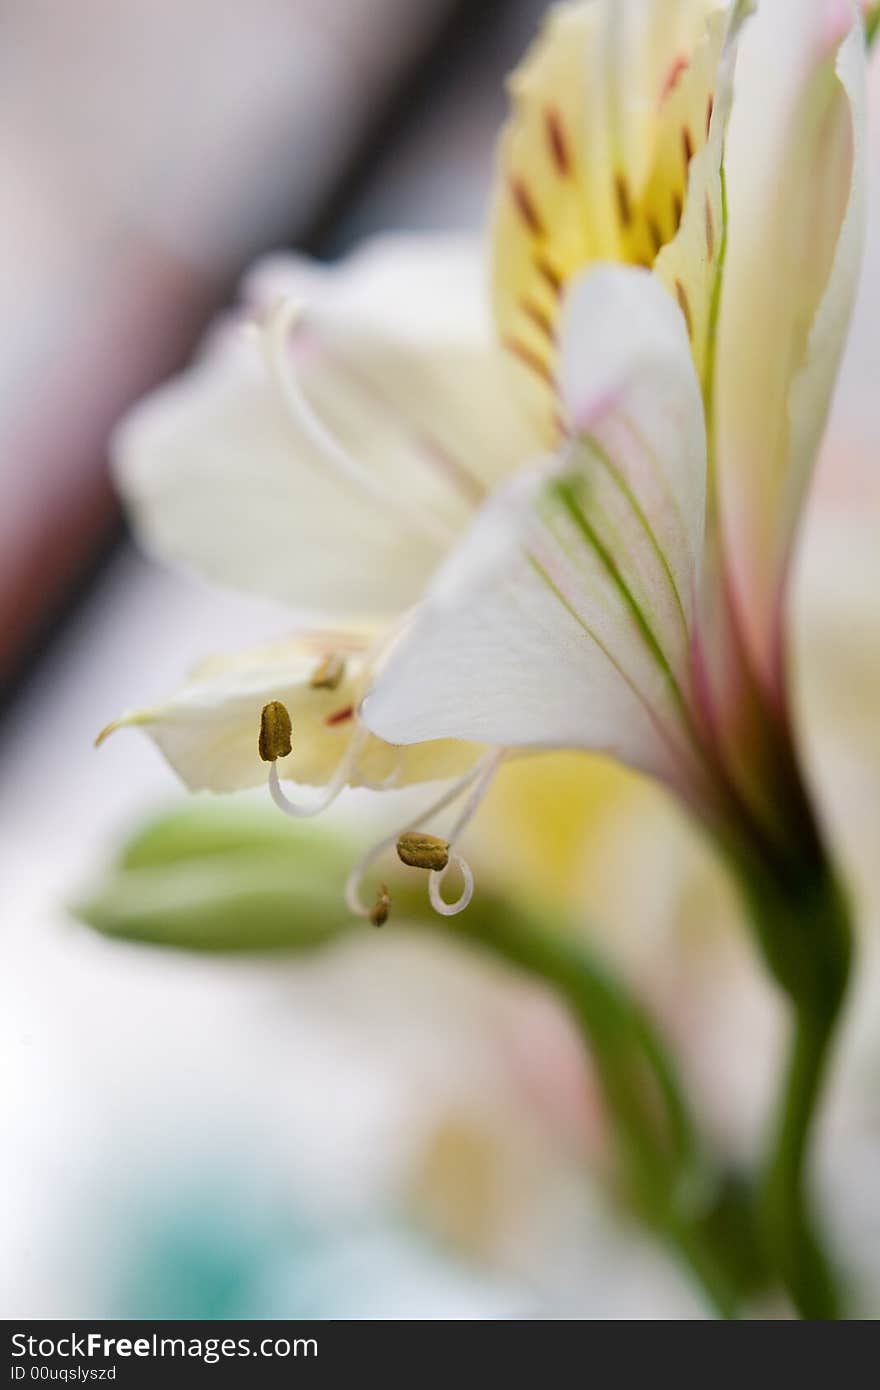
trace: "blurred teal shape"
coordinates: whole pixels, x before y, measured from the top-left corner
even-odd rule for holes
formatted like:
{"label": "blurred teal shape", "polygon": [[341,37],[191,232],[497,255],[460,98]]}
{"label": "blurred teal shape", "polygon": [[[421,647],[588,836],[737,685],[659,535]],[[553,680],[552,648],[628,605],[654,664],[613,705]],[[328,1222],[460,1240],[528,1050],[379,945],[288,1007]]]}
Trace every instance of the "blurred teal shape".
{"label": "blurred teal shape", "polygon": [[[685,1261],[722,1315],[735,1316],[745,1295],[766,1279],[750,1223],[750,1201],[699,1133],[675,1067],[644,1008],[622,980],[616,979],[569,923],[543,919],[516,902],[481,891],[461,915],[451,919],[430,911],[422,872],[402,869],[392,877],[393,917],[421,929],[430,928],[478,948],[550,987],[569,1011],[592,1055],[619,1153],[614,1185],[617,1197]],[[291,824],[272,811],[239,801],[195,801],[135,832],[102,882],[73,909],[81,920],[108,936],[202,951],[302,950],[323,945],[341,936],[351,923],[342,890],[357,849],[325,825]],[[727,1236],[731,1228],[743,1231],[743,1239],[733,1244]]]}
{"label": "blurred teal shape", "polygon": [[190,1187],[186,1183],[164,1196],[155,1191],[125,1218],[125,1241],[111,1263],[101,1316],[143,1319],[231,1319],[484,1318],[534,1315],[535,1297],[458,1259],[404,1228],[389,1211],[314,1220],[279,1192],[257,1201],[251,1184],[228,1174],[228,1185]]}
{"label": "blurred teal shape", "polygon": [[127,841],[114,865],[70,908],[78,919],[105,935],[152,944],[204,951],[300,950],[322,945],[340,935],[352,923],[342,895],[345,878],[356,855],[350,843],[326,827],[289,824],[274,811],[245,803],[194,801],[148,823]]}
{"label": "blurred teal shape", "polygon": [[203,1192],[181,1193],[179,1202],[163,1207],[154,1204],[148,1214],[128,1220],[126,1243],[118,1259],[112,1282],[112,1313],[119,1318],[165,1318],[232,1319],[253,1316],[254,1289],[265,1286],[268,1272],[289,1256],[269,1222],[237,1214],[233,1193],[212,1198]]}

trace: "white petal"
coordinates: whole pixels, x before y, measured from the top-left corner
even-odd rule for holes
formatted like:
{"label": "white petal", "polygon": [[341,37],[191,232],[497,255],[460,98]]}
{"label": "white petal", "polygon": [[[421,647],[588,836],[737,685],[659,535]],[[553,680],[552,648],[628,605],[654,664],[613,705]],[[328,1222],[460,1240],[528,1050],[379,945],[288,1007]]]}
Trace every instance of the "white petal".
{"label": "white petal", "polygon": [[[686,628],[691,625],[702,550],[706,483],[706,448],[702,404],[684,323],[678,309],[646,270],[604,267],[583,276],[572,288],[563,319],[560,387],[570,432],[596,446],[613,463],[620,482],[616,491],[628,501],[615,548],[620,564],[625,565],[624,540],[633,559],[640,550],[654,578],[654,600],[647,604],[682,609]],[[674,613],[666,646],[675,647],[681,636],[680,613]],[[607,472],[591,466],[593,484],[597,491],[609,482]]]}
{"label": "white petal", "polygon": [[394,742],[410,743],[437,737],[462,737],[505,745],[598,747],[641,764],[655,762],[655,735],[646,711],[579,620],[528,562],[523,517],[514,504],[532,509],[540,476],[527,491],[523,479],[487,506],[365,702],[362,713],[367,726]]}
{"label": "white petal", "polygon": [[232,327],[215,334],[201,362],[132,411],[113,441],[117,477],[143,541],[161,557],[193,566],[212,579],[322,612],[373,615],[398,612],[415,598],[449,542],[493,483],[525,458],[528,442],[506,408],[505,381],[480,290],[481,262],[478,247],[466,239],[388,238],[332,269],[295,258],[276,259],[254,273],[245,290],[251,308],[265,311],[278,294],[296,295],[303,303],[304,324],[282,366],[295,374],[311,407],[362,469],[371,486],[364,488],[331,467],[291,415],[257,345]]}
{"label": "white petal", "polygon": [[705,455],[700,397],[682,317],[664,289],[645,271],[604,267],[574,288],[561,339],[565,401],[578,438],[562,462],[535,469],[508,485],[486,506],[462,546],[451,556],[363,706],[364,721],[381,737],[405,743],[427,738],[460,737],[505,745],[593,747],[675,781],[691,758],[686,723],[689,625],[701,534]]}
{"label": "white petal", "polygon": [[[852,468],[860,469],[868,486],[877,476],[876,460],[880,455],[880,411],[877,407],[877,383],[880,379],[880,336],[877,332],[877,307],[880,302],[880,179],[869,175],[867,192],[868,206],[866,239],[859,287],[828,428],[822,445],[820,471],[834,496]],[[868,66],[868,168],[873,171],[880,163],[880,62],[874,61]]]}
{"label": "white petal", "polygon": [[856,285],[863,232],[866,175],[864,42],[855,9],[844,0],[778,0],[761,8],[744,35],[726,158],[729,216],[729,241],[720,318],[716,384],[719,475],[724,519],[742,620],[759,667],[769,681],[775,678],[779,663],[779,610],[796,527],[825,422]]}
{"label": "white petal", "polygon": [[[287,707],[293,726],[293,752],[277,762],[280,776],[307,786],[323,786],[332,781],[358,729],[356,710],[364,688],[370,644],[363,634],[337,632],[306,635],[208,661],[195,670],[186,684],[165,702],[121,716],[100,733],[99,743],[118,729],[129,726],[142,727],[191,791],[229,792],[266,783],[268,769],[258,752],[261,710],[268,701],[279,700]],[[348,785],[395,786],[456,776],[472,765],[481,751],[458,744],[433,744],[404,752],[370,737],[360,751],[348,779]],[[324,657],[332,651],[344,658],[344,675],[335,689],[317,688],[311,682]]]}

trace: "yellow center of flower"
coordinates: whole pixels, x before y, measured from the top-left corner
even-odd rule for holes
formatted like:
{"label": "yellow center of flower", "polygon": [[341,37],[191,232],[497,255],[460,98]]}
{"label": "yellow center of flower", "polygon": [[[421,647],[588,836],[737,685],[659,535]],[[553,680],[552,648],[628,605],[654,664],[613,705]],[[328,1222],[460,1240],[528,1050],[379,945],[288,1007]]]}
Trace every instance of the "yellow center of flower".
{"label": "yellow center of flower", "polygon": [[558,317],[567,282],[592,262],[620,262],[654,269],[678,301],[692,342],[698,372],[702,371],[712,278],[719,248],[721,216],[717,160],[698,161],[712,131],[716,84],[726,28],[725,12],[710,0],[695,0],[654,7],[658,18],[642,16],[636,33],[626,32],[620,6],[599,0],[553,10],[538,41],[510,82],[512,110],[501,143],[493,226],[493,304],[501,342],[531,380],[530,390],[551,439],[559,425],[555,391]]}

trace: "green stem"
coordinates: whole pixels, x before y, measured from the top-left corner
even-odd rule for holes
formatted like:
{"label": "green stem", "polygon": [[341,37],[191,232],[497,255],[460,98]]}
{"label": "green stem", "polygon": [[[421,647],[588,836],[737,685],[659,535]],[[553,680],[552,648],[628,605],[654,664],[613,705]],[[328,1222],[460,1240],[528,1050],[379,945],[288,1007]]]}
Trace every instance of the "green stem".
{"label": "green stem", "polygon": [[[616,1195],[691,1272],[705,1292],[710,1306],[723,1317],[736,1316],[746,1296],[767,1283],[766,1261],[754,1236],[752,1191],[723,1170],[705,1151],[672,1061],[647,1014],[626,986],[601,964],[571,926],[482,890],[460,917],[440,917],[429,908],[421,875],[401,875],[394,886],[394,916],[420,930],[429,927],[491,953],[554,990],[568,1010],[590,1050],[608,1114],[608,1132],[621,1160],[612,1167]],[[76,908],[81,919],[114,938],[194,950],[314,949],[354,928],[337,890],[351,863],[352,847],[299,825],[294,835],[280,819],[252,808],[202,805],[181,810],[146,827],[130,840],[114,872]]]}
{"label": "green stem", "polygon": [[[454,934],[488,950],[554,988],[567,1005],[591,1051],[613,1129],[621,1148],[626,1175],[625,1192],[632,1208],[685,1263],[700,1284],[713,1311],[725,1319],[738,1316],[745,1294],[760,1283],[765,1271],[757,1269],[753,1245],[743,1235],[750,1216],[746,1202],[737,1200],[734,1221],[729,1220],[734,1187],[708,1160],[671,1061],[650,1020],[638,1004],[577,939],[483,894],[455,921]],[[434,917],[433,925],[449,932],[450,920]]]}
{"label": "green stem", "polygon": [[810,1144],[850,973],[852,950],[852,932],[847,905],[824,857],[797,881],[785,874],[773,885],[750,873],[747,888],[758,935],[775,978],[792,1002],[793,1039],[758,1191],[756,1222],[762,1233],[767,1257],[785,1286],[798,1313],[807,1319],[834,1319],[841,1316],[841,1303],[831,1261],[827,1256],[814,1219],[809,1190]]}
{"label": "green stem", "polygon": [[796,1016],[791,1055],[760,1196],[762,1223],[770,1254],[799,1314],[805,1319],[836,1319],[841,1316],[841,1306],[831,1265],[814,1225],[808,1193],[808,1166],[809,1144],[835,1026],[835,1017],[802,1010]]}
{"label": "green stem", "polygon": [[[790,1055],[760,1190],[760,1223],[765,1233],[768,1254],[779,1271],[798,1314],[809,1319],[839,1319],[843,1312],[836,1276],[817,1229],[809,1196],[809,1148],[848,982],[852,959],[852,928],[847,908],[823,857],[821,873],[812,880],[820,889],[810,893],[800,922],[795,924],[795,949],[802,958],[791,971],[783,958],[791,955],[791,932],[784,928],[779,935],[764,911],[754,913],[760,936],[770,943],[769,961],[775,977],[791,997],[794,1020]],[[880,4],[872,4],[865,13],[865,41],[869,51],[880,30]],[[753,884],[746,886],[754,906]]]}

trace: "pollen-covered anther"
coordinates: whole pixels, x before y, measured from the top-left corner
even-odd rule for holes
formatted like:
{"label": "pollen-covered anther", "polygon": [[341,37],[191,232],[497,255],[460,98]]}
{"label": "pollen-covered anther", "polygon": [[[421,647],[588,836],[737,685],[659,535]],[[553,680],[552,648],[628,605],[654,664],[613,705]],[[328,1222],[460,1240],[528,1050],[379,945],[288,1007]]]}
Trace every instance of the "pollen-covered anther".
{"label": "pollen-covered anther", "polygon": [[259,754],[262,760],[271,763],[290,754],[292,749],[292,723],[288,710],[282,702],[273,699],[262,708],[259,737]]}
{"label": "pollen-covered anther", "polygon": [[406,831],[399,836],[396,845],[398,856],[404,864],[413,867],[436,871],[445,869],[449,861],[449,843],[442,838],[419,831]]}
{"label": "pollen-covered anther", "polygon": [[320,662],[312,674],[310,681],[311,689],[335,690],[341,682],[345,673],[345,659],[337,653],[329,653]]}
{"label": "pollen-covered anther", "polygon": [[391,896],[386,885],[382,883],[377,891],[375,903],[369,914],[369,919],[374,926],[381,927],[387,922],[389,916],[391,904]]}

